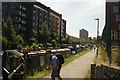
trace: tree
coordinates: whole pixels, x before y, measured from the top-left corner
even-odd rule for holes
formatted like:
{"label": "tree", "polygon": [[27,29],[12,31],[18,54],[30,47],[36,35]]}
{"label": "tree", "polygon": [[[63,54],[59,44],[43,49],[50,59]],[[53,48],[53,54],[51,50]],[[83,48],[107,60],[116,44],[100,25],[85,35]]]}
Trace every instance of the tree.
{"label": "tree", "polygon": [[13,49],[15,49],[19,47],[20,48],[21,46],[21,49],[24,43],[23,37],[21,35],[17,35],[17,34],[13,26],[13,25],[12,21],[10,17],[9,16],[5,22],[3,19],[2,24],[2,43],[3,49],[10,49],[8,48]]}
{"label": "tree", "polygon": [[56,40],[52,40],[52,44],[54,48],[55,47],[57,46]]}
{"label": "tree", "polygon": [[2,39],[2,47],[3,51],[5,49],[7,49],[8,43],[8,42],[7,38],[3,36]]}
{"label": "tree", "polygon": [[[6,44],[5,42],[7,42],[9,47],[14,48],[16,48],[16,33],[13,27],[11,18],[9,16],[6,21],[7,22],[3,21],[2,24],[2,35],[3,39],[2,39],[3,42],[3,46],[7,45]],[[3,41],[3,40],[7,40],[5,41]],[[5,43],[5,44],[4,45],[4,43]]]}
{"label": "tree", "polygon": [[39,29],[40,35],[37,35],[41,37],[40,40],[41,38],[41,42],[45,43],[49,41],[50,37],[50,32],[48,28],[48,25],[44,24],[42,24],[41,29],[40,31]]}
{"label": "tree", "polygon": [[65,38],[62,39],[62,44],[67,44],[67,39]]}
{"label": "tree", "polygon": [[23,37],[21,35],[17,35],[16,38],[15,42],[19,45],[16,47],[20,50],[22,47],[24,43]]}
{"label": "tree", "polygon": [[53,39],[57,41],[58,41],[59,37],[58,39],[58,36],[56,32],[52,32],[53,35],[51,36],[52,38]]}

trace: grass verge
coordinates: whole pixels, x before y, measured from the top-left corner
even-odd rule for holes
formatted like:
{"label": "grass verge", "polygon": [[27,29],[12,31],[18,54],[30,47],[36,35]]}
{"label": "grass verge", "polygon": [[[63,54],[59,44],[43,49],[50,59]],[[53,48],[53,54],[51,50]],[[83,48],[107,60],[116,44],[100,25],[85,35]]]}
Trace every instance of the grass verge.
{"label": "grass verge", "polygon": [[85,54],[89,51],[90,51],[89,48],[88,50],[81,52],[75,55],[70,56],[70,57],[65,59],[65,63],[62,65],[64,66],[71,62],[77,58]]}
{"label": "grass verge", "polygon": [[[27,75],[25,80],[29,79],[36,80],[38,79],[36,78],[43,78],[51,73],[51,71],[47,70],[44,69],[43,71],[35,72],[35,75],[34,76],[28,75]],[[73,55],[67,58],[65,58],[65,63],[62,65],[64,66],[71,62],[77,58],[85,54],[90,51],[89,48],[88,50],[81,52],[75,55]]]}

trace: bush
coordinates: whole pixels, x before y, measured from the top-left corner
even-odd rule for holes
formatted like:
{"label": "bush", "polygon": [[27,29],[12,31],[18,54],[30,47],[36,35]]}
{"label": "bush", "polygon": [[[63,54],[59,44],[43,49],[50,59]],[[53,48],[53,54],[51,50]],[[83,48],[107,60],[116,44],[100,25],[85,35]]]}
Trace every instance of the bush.
{"label": "bush", "polygon": [[120,53],[115,51],[116,52],[112,52],[112,63],[117,65],[120,66]]}
{"label": "bush", "polygon": [[52,40],[52,44],[54,48],[55,47],[57,46],[56,40]]}
{"label": "bush", "polygon": [[43,47],[43,44],[39,44],[40,47]]}
{"label": "bush", "polygon": [[53,45],[50,43],[45,44],[48,46],[46,47],[51,47]]}
{"label": "bush", "polygon": [[120,66],[120,54],[118,52],[118,55],[116,59],[117,65]]}
{"label": "bush", "polygon": [[103,45],[99,48],[100,50],[100,54],[103,61],[108,61],[109,60],[108,57],[107,53],[104,46]]}
{"label": "bush", "polygon": [[19,50],[23,49],[22,48],[22,45],[18,45],[17,48]]}
{"label": "bush", "polygon": [[31,48],[33,48],[33,50],[38,50],[39,46],[35,43],[32,43]]}
{"label": "bush", "polygon": [[6,37],[2,37],[2,46],[3,50],[7,49],[8,43],[8,41]]}

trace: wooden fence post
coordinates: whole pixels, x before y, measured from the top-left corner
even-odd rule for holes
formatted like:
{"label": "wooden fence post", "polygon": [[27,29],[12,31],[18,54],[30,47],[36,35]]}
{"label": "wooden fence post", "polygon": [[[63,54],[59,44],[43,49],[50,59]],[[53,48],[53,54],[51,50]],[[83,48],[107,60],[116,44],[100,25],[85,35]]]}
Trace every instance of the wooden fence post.
{"label": "wooden fence post", "polygon": [[95,80],[95,74],[96,76],[95,72],[96,64],[92,63],[91,64],[91,80]]}

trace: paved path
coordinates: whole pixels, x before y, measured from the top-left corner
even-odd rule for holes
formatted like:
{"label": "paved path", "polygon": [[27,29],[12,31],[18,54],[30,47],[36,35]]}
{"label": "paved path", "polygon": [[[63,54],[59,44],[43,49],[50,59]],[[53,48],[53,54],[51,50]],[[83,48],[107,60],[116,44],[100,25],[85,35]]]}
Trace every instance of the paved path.
{"label": "paved path", "polygon": [[[86,73],[87,75],[88,68],[89,68],[91,63],[95,56],[95,52],[93,51],[89,51],[88,53],[76,59],[70,63],[63,67],[62,66],[61,73],[62,74],[60,74],[62,78],[75,78],[73,79],[78,78],[85,78]],[[49,76],[46,76],[46,78],[50,78],[50,74]]]}

